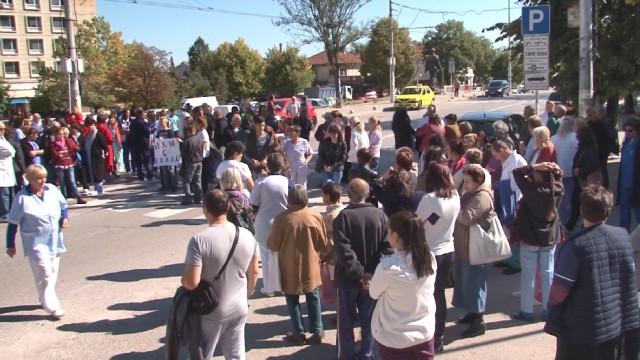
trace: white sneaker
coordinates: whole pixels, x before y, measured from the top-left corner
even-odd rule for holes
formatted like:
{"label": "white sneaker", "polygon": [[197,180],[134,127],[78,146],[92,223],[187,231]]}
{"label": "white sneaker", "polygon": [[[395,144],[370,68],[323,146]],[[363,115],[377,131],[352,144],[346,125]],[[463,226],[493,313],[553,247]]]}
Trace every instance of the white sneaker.
{"label": "white sneaker", "polygon": [[513,296],[511,297],[519,298],[521,294],[522,293],[518,290],[519,291],[516,291],[511,294]]}
{"label": "white sneaker", "polygon": [[91,194],[91,190],[89,189],[83,189],[83,194],[87,196],[90,196]]}
{"label": "white sneaker", "polygon": [[56,310],[53,310],[51,313],[52,316],[57,319],[61,319],[62,317],[66,315],[66,314],[62,308]]}
{"label": "white sneaker", "polygon": [[264,288],[263,288],[260,290],[261,294],[262,294],[268,297],[274,297],[274,292],[269,292]]}

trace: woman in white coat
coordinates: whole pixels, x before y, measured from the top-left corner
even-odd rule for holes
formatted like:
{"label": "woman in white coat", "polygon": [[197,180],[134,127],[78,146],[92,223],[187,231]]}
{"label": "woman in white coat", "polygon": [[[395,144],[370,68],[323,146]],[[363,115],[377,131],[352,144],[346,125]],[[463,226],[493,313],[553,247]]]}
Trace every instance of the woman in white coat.
{"label": "woman in white coat", "polygon": [[350,145],[347,161],[352,164],[354,167],[358,165],[357,153],[359,149],[365,148],[369,148],[370,144],[369,136],[365,130],[365,123],[361,121],[358,117],[351,117],[349,120],[349,124],[351,128]]}
{"label": "woman in white coat", "polygon": [[288,204],[289,179],[280,173],[284,167],[284,157],[279,153],[272,153],[267,156],[267,165],[268,175],[259,179],[255,185],[251,193],[250,200],[256,214],[254,225],[255,233],[255,237],[260,246],[260,255],[262,264],[263,286],[261,290],[261,294],[271,297],[277,291],[281,291],[278,257],[277,253],[269,250],[267,247],[267,241],[271,232],[273,221],[275,217],[287,209]]}
{"label": "woman in white coat", "polygon": [[10,199],[12,188],[16,185],[16,181],[13,163],[13,159],[15,155],[15,148],[5,139],[4,135],[5,125],[0,122],[0,223],[7,223],[7,215],[10,209]]}

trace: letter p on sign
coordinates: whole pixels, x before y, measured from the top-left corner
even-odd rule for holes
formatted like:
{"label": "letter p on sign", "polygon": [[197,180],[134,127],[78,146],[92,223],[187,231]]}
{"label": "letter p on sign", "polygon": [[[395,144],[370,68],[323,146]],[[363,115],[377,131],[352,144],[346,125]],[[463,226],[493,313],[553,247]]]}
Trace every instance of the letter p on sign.
{"label": "letter p on sign", "polygon": [[521,31],[523,35],[548,35],[550,32],[550,5],[542,5],[540,6],[531,6],[522,8],[522,27]]}

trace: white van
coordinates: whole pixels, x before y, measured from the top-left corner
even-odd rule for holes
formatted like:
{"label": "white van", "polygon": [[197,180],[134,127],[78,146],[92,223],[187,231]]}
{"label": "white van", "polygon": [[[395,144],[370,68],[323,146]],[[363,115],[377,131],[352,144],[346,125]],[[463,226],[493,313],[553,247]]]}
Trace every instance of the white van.
{"label": "white van", "polygon": [[207,97],[206,97],[183,98],[180,102],[180,109],[185,110],[187,104],[191,106],[192,108],[194,107],[201,106],[201,105],[206,103],[207,104],[213,108],[219,105],[216,96],[209,96]]}

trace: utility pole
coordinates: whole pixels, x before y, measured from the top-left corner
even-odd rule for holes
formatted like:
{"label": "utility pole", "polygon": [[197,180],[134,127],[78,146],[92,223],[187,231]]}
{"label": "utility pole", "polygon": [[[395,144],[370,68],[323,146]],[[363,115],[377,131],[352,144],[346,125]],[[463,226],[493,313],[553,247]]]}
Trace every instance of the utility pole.
{"label": "utility pole", "polygon": [[388,63],[390,67],[390,102],[393,103],[395,102],[395,68],[394,45],[394,31],[393,27],[392,6],[392,0],[389,0],[389,15],[390,37],[390,55]]}
{"label": "utility pole", "polygon": [[579,47],[580,45],[579,60],[580,69],[579,78],[579,115],[584,116],[588,105],[591,100],[593,92],[593,79],[592,40],[593,36],[592,21],[592,0],[580,0],[580,30]]}
{"label": "utility pole", "polygon": [[69,111],[71,111],[73,106],[76,106],[81,113],[82,110],[81,98],[80,96],[78,74],[79,76],[78,61],[76,47],[73,18],[72,20],[72,6],[71,2],[76,0],[64,0],[67,43],[68,55],[72,64],[72,69],[69,78],[69,99],[70,97]]}
{"label": "utility pole", "polygon": [[[511,37],[509,34],[508,39],[508,81],[511,88],[513,86],[512,81],[512,64],[511,53],[512,55],[511,48]],[[508,25],[506,26],[510,26],[511,21],[510,12],[510,8],[511,0],[508,0]]]}

